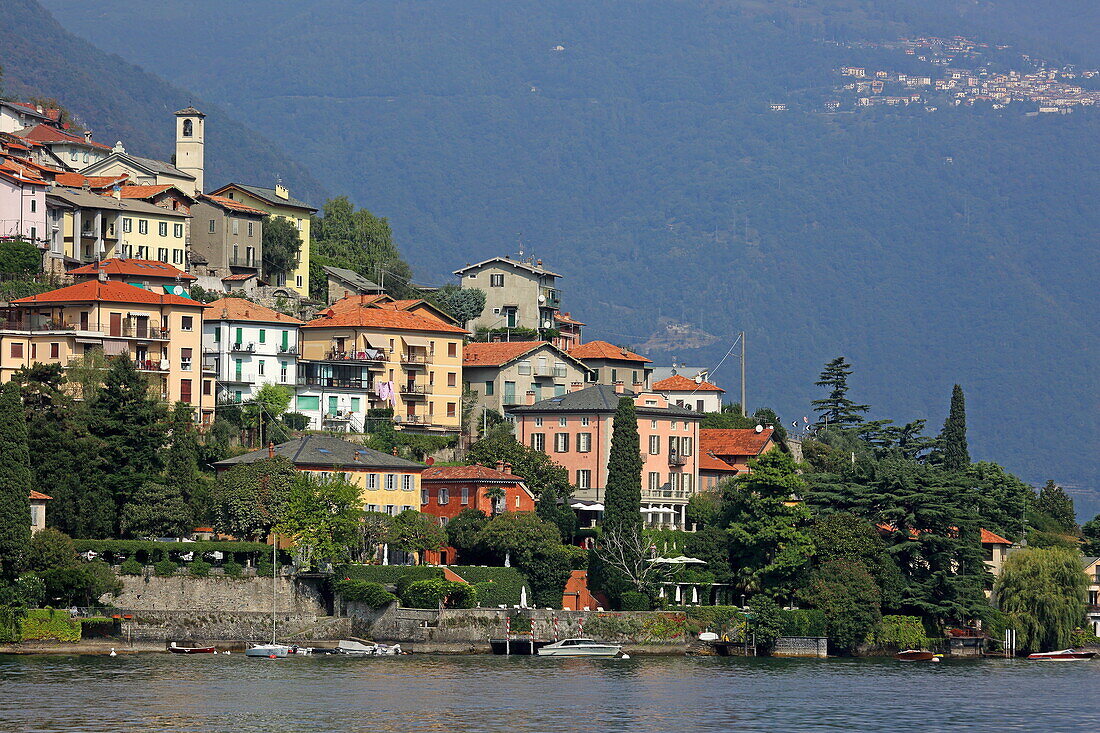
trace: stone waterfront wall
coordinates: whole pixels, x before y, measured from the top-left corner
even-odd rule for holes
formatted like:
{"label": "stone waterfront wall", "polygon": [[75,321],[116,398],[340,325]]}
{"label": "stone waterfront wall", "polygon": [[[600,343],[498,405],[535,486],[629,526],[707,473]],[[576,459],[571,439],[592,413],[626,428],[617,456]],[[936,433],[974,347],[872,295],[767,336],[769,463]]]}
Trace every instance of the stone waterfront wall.
{"label": "stone waterfront wall", "polygon": [[[233,578],[222,576],[199,578],[183,575],[168,577],[149,576],[119,576],[124,588],[118,597],[106,596],[102,601],[119,608],[134,611],[186,611],[197,614],[234,612],[239,613],[272,613],[272,581],[268,578]],[[286,576],[275,579],[275,613],[318,617],[328,613],[320,581]]]}
{"label": "stone waterfront wall", "polygon": [[[271,640],[272,622],[270,613],[247,612],[139,611],[132,614],[132,619],[123,620],[120,635],[124,640],[138,642],[237,642]],[[313,614],[288,613],[276,613],[276,633],[280,641],[288,642],[341,639],[351,635],[350,620],[321,618]]]}
{"label": "stone waterfront wall", "polygon": [[770,656],[781,657],[807,657],[826,658],[828,654],[828,640],[824,637],[778,637]]}

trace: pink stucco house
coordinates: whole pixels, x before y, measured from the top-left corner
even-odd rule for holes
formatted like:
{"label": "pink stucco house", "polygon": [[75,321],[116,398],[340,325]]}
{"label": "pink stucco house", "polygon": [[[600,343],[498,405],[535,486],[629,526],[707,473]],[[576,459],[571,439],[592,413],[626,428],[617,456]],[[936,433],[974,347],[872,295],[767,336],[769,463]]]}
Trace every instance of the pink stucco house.
{"label": "pink stucco house", "polygon": [[583,524],[591,523],[602,510],[614,415],[621,397],[630,397],[635,401],[642,458],[642,509],[647,525],[684,528],[686,503],[698,488],[697,450],[701,413],[669,403],[668,398],[653,392],[633,392],[620,385],[596,385],[582,389],[577,385],[567,394],[535,402],[529,392],[530,403],[512,408],[509,412],[515,423],[516,438],[524,444],[543,452],[569,471],[570,480],[575,486],[575,504]]}
{"label": "pink stucco house", "polygon": [[10,159],[0,158],[0,238],[21,238],[41,245],[47,239],[45,193],[48,183],[26,167]]}

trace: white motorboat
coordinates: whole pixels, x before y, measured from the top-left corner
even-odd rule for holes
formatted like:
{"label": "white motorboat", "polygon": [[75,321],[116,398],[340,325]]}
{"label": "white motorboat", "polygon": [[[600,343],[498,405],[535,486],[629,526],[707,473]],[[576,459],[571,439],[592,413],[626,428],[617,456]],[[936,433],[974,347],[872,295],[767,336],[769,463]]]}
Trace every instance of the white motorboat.
{"label": "white motorboat", "polygon": [[536,653],[540,656],[579,657],[593,656],[606,657],[622,656],[622,658],[629,658],[626,654],[622,654],[622,645],[595,641],[587,638],[573,638],[558,641],[539,648]]}
{"label": "white motorboat", "polygon": [[269,644],[253,644],[246,649],[245,655],[249,657],[278,658],[285,658],[290,652],[290,647],[288,646],[275,643]]}
{"label": "white motorboat", "polygon": [[359,656],[388,656],[399,655],[402,653],[400,645],[368,644],[351,640],[341,640],[336,647],[336,652],[340,654]]}

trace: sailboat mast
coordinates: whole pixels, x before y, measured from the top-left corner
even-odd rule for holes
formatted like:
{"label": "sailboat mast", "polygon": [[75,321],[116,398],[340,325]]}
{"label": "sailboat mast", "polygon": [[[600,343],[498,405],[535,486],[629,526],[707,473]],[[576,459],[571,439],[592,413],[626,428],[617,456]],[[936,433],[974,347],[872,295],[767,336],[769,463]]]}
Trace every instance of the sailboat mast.
{"label": "sailboat mast", "polygon": [[277,538],[273,530],[272,535],[273,558],[272,559],[273,572],[272,595],[272,644],[276,644],[276,587],[277,557],[276,553],[277,549]]}

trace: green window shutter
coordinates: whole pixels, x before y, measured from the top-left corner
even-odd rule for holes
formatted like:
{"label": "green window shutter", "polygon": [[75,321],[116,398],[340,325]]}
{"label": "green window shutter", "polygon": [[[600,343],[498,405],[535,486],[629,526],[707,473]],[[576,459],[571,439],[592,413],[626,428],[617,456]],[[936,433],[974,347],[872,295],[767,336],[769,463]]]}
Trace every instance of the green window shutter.
{"label": "green window shutter", "polygon": [[263,344],[264,343],[266,342],[266,330],[264,329],[260,329],[259,332],[259,343]]}
{"label": "green window shutter", "polygon": [[360,408],[360,398],[354,397],[350,399],[351,407],[351,412],[358,412]]}
{"label": "green window shutter", "polygon": [[220,326],[214,328],[214,340],[216,343],[221,341],[221,330]]}
{"label": "green window shutter", "polygon": [[328,414],[333,415],[337,412],[338,406],[338,398],[335,396],[329,396],[328,401]]}
{"label": "green window shutter", "polygon": [[296,406],[299,411],[315,411],[319,410],[320,404],[320,400],[319,396],[298,395],[296,399]]}
{"label": "green window shutter", "polygon": [[281,346],[284,351],[288,349],[289,344],[288,342],[289,332],[285,330],[283,332],[282,330]]}
{"label": "green window shutter", "polygon": [[240,345],[243,341],[243,329],[237,327],[235,337],[235,343]]}

